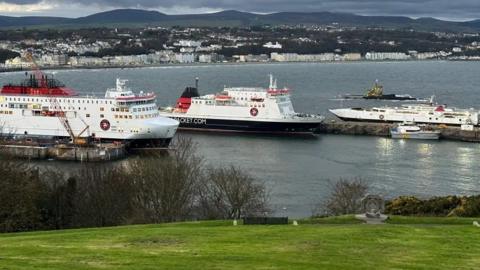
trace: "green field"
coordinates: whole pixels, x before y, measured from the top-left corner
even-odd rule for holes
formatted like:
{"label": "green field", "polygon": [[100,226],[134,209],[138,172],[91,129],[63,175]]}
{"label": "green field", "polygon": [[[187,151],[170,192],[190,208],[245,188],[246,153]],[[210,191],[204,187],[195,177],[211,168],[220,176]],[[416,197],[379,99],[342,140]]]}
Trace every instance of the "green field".
{"label": "green field", "polygon": [[370,225],[358,224],[351,216],[339,218],[317,219],[300,222],[299,226],[288,225],[266,226],[249,226],[245,225],[233,226],[231,221],[197,222],[58,231],[9,234],[0,234],[0,269],[181,269],[440,269],[480,269],[480,229],[472,225],[473,219],[445,218],[414,218],[394,217],[385,225]]}

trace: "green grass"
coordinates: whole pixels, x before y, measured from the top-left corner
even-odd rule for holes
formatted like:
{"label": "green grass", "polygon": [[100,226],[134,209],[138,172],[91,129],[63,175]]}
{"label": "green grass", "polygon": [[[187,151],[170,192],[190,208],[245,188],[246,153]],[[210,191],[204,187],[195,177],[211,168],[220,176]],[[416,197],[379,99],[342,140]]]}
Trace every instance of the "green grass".
{"label": "green grass", "polygon": [[359,224],[350,216],[299,221],[300,225],[254,226],[241,225],[235,226],[229,221],[197,222],[103,228],[9,234],[0,234],[0,270],[23,269],[225,269],[440,269],[478,269],[480,265],[480,229],[472,225],[473,219],[449,218],[418,218],[392,217],[386,225],[371,225]]}

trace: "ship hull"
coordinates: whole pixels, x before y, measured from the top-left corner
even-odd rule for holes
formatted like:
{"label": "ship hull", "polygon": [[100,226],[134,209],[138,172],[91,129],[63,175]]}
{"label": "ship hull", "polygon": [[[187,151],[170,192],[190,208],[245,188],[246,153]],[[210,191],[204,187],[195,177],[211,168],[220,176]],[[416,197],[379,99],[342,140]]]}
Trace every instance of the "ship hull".
{"label": "ship hull", "polygon": [[458,124],[454,123],[436,122],[418,120],[412,121],[414,120],[394,120],[390,119],[386,120],[382,120],[371,118],[370,119],[343,117],[337,115],[335,116],[343,121],[352,122],[356,122],[377,123],[388,123],[392,124],[395,123],[414,122],[418,124],[433,124],[451,126],[461,126],[462,124],[463,123]]}
{"label": "ship hull", "polygon": [[414,97],[408,96],[404,96],[392,94],[386,94],[388,95],[377,96],[373,96],[353,95],[347,95],[343,97],[346,99],[358,99],[375,100],[404,101],[419,101],[424,99],[418,99]]}
{"label": "ship hull", "polygon": [[230,119],[196,118],[198,117],[184,117],[171,116],[169,117],[180,122],[179,130],[186,130],[209,131],[216,132],[220,131],[225,132],[258,133],[273,134],[313,134],[320,124],[322,120],[312,121],[256,121],[252,120]]}

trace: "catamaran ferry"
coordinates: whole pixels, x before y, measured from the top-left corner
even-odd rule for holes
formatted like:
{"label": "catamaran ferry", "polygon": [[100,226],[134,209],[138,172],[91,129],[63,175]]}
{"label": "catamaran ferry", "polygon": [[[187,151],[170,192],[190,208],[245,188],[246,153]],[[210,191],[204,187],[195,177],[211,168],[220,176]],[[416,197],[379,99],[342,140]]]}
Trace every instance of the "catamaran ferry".
{"label": "catamaran ferry", "polygon": [[270,76],[270,88],[225,88],[219,93],[200,96],[198,92],[198,87],[187,87],[173,108],[160,109],[160,115],[180,121],[180,129],[260,133],[283,134],[312,134],[325,117],[318,115],[295,113],[290,97],[290,92],[287,88],[279,89],[275,80]]}
{"label": "catamaran ferry", "polygon": [[123,141],[133,147],[164,147],[168,146],[178,127],[178,121],[160,116],[156,104],[156,96],[152,93],[144,93],[134,94],[126,85],[127,80],[117,79],[116,88],[107,90],[104,98],[80,96],[73,90],[68,88],[57,80],[42,74],[38,75],[30,74],[21,84],[10,84],[4,85],[0,92],[0,133],[4,136],[15,136],[19,135],[58,138],[66,137],[73,138],[94,138],[101,141]]}
{"label": "catamaran ferry", "polygon": [[360,108],[355,108],[333,109],[329,111],[342,120],[349,121],[385,122],[410,122],[430,124],[442,124],[455,126],[466,125],[478,125],[479,123],[478,111],[471,109],[459,109],[447,107],[446,105],[438,105],[433,103],[433,96],[429,104],[404,105],[400,107],[386,107]]}

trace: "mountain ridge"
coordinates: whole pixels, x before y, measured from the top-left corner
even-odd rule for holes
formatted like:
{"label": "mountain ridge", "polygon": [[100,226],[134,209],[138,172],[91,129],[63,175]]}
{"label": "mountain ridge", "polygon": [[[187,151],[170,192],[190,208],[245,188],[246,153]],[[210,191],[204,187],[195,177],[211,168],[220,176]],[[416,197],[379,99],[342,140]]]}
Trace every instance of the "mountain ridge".
{"label": "mountain ridge", "polygon": [[214,13],[169,15],[157,11],[137,9],[115,9],[77,18],[30,16],[19,17],[5,16],[0,16],[0,27],[29,27],[54,26],[86,27],[101,26],[116,24],[123,24],[170,26],[174,25],[189,26],[232,26],[271,25],[290,25],[294,24],[315,25],[326,25],[334,23],[345,26],[372,27],[434,31],[476,32],[480,30],[480,19],[462,22],[448,21],[432,18],[421,18],[415,19],[403,16],[377,16],[359,15],[351,13],[330,12],[326,11],[314,12],[281,12],[266,14],[260,14],[231,10],[227,10]]}

